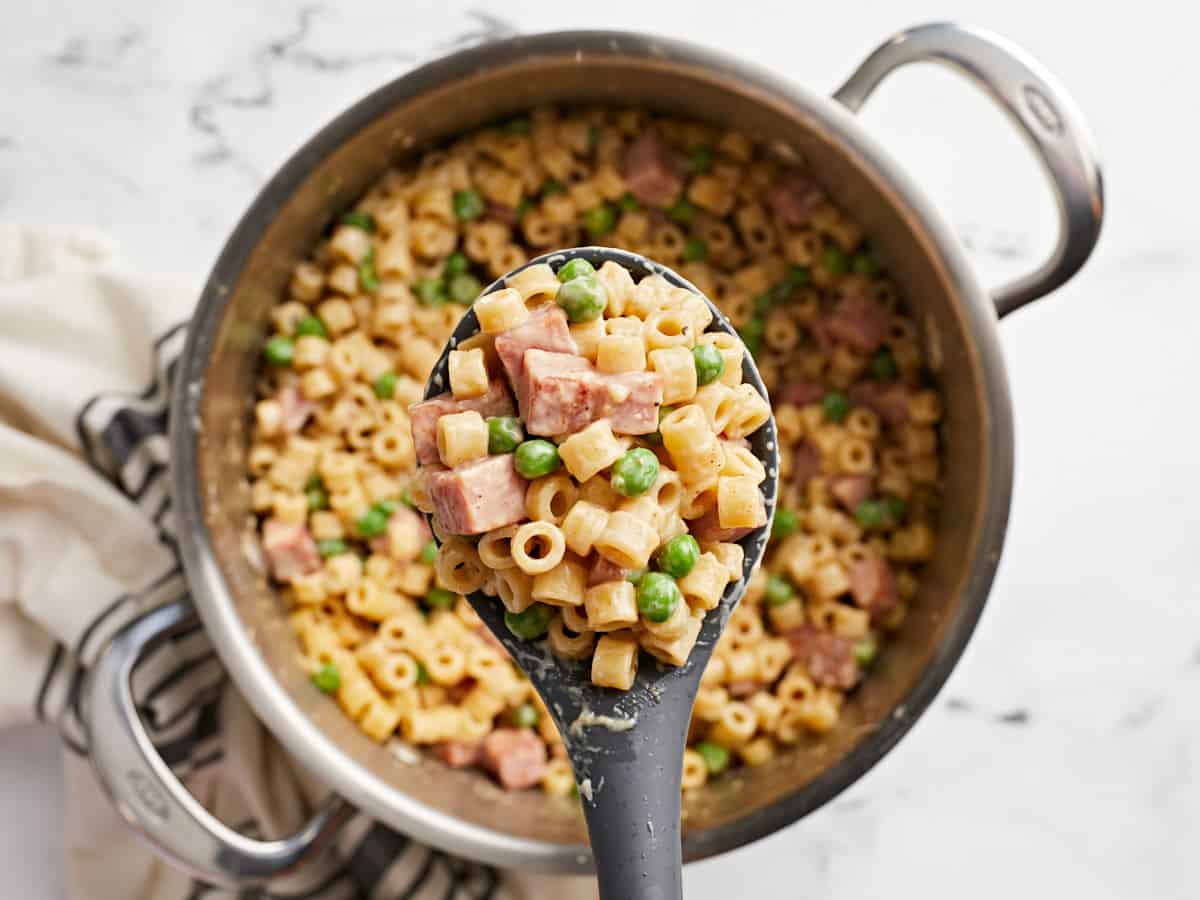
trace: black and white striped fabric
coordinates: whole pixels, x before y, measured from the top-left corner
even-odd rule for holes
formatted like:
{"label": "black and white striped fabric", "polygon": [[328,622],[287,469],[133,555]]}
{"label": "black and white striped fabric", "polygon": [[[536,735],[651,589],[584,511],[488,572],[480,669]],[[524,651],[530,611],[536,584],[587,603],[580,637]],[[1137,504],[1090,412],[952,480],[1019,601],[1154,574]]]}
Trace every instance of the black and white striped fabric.
{"label": "black and white striped fabric", "polygon": [[[187,586],[177,558],[168,487],[167,433],[170,389],[185,332],[184,324],[164,321],[191,308],[190,292],[115,273],[103,247],[73,235],[54,235],[0,226],[0,318],[19,325],[0,334],[0,654],[14,674],[0,684],[0,727],[36,719],[55,725],[63,736],[67,791],[67,887],[79,900],[186,900],[190,898],[264,898],[458,900],[509,900],[594,896],[594,888],[575,879],[545,879],[498,871],[430,849],[362,815],[354,817],[325,856],[278,883],[231,893],[194,880],[163,862],[120,820],[89,770],[81,697],[87,671],[117,629],[157,606],[187,598]],[[134,692],[147,728],[164,760],[215,815],[248,835],[275,837],[300,827],[327,790],[303,779],[231,685],[202,627],[197,625],[158,647],[135,672]],[[71,297],[73,311],[69,325],[56,314],[62,297]]]}

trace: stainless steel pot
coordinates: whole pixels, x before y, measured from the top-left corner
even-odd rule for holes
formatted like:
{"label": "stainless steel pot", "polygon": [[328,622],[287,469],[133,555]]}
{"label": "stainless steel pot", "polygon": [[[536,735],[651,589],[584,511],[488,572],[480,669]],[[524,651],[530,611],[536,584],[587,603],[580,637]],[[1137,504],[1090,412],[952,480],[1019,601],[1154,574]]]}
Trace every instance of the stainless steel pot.
{"label": "stainless steel pot", "polygon": [[[872,767],[909,729],[948,677],[982,612],[1000,553],[1009,508],[1013,461],[1012,415],[996,320],[1064,283],[1086,260],[1098,236],[1104,204],[1094,144],[1074,105],[1053,78],[1021,51],[983,32],[942,23],[899,33],[869,56],[831,100],[717,53],[672,40],[626,33],[580,32],[523,37],[466,50],[429,64],[379,89],[334,120],[289,160],[255,200],[225,247],[200,300],[178,371],[172,411],[173,497],[195,607],[234,681],[264,722],[297,759],[328,782],[339,795],[300,834],[264,843],[242,837],[210,817],[173,777],[147,740],[130,697],[129,674],[146,650],[187,624],[191,609],[168,605],[122,631],[93,670],[88,689],[91,743],[96,770],[126,819],[174,862],[213,882],[236,883],[265,879],[300,862],[337,829],[349,803],[418,839],[489,863],[558,871],[589,870],[584,823],[576,811],[533,792],[505,794],[469,772],[448,770],[434,761],[406,764],[362,734],[333,704],[313,690],[295,661],[295,644],[277,598],[243,553],[242,539],[249,506],[243,473],[258,353],[267,317],[295,262],[304,256],[330,220],[390,164],[440,139],[535,104],[568,101],[638,104],[738,127],[802,154],[832,197],[866,228],[917,313],[945,396],[945,489],[938,554],[928,568],[920,601],[875,675],[852,697],[834,733],[786,752],[773,763],[711,784],[685,802],[684,858],[693,860],[730,850],[783,827],[827,802]],[[1038,270],[994,292],[980,286],[952,234],[921,193],[853,116],[884,77],[904,64],[941,61],[983,88],[1024,134],[1043,164],[1058,202],[1061,230],[1055,251]]]}

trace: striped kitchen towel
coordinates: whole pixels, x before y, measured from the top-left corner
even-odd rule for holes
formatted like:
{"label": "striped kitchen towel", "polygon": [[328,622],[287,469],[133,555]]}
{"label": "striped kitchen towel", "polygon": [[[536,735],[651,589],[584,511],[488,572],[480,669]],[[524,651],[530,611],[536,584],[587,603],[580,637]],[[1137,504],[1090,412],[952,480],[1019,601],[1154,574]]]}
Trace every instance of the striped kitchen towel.
{"label": "striped kitchen towel", "polygon": [[[0,226],[0,458],[0,653],[8,676],[0,682],[0,728],[39,719],[56,725],[62,735],[68,803],[65,827],[67,885],[77,900],[194,900],[198,898],[412,898],[416,900],[566,900],[595,897],[594,881],[506,873],[428,848],[360,814],[351,819],[328,854],[279,882],[235,893],[211,887],[169,866],[125,826],[91,773],[80,705],[86,671],[117,629],[149,609],[186,597],[187,587],[175,551],[168,485],[167,425],[170,388],[195,291],[121,271],[108,244],[92,236]],[[134,686],[144,720],[163,758],[203,803],[225,822],[249,835],[272,839],[301,826],[328,790],[303,778],[230,684],[202,628],[198,625],[160,646],[137,671]]]}

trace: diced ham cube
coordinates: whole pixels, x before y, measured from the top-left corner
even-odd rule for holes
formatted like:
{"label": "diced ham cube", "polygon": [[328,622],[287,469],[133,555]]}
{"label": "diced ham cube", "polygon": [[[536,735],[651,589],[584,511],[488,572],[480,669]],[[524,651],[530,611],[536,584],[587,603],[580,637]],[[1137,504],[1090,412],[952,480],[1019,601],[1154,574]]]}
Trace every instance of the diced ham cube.
{"label": "diced ham cube", "polygon": [[732,682],[726,684],[726,690],[730,696],[739,699],[751,696],[762,688],[761,682],[750,679],[744,679]]}
{"label": "diced ham cube", "polygon": [[279,581],[286,582],[300,576],[310,574],[320,569],[322,562],[315,542],[305,524],[287,523],[271,517],[264,522],[262,532],[262,547],[272,575]]}
{"label": "diced ham cube", "polygon": [[515,470],[512,454],[492,456],[450,469],[426,469],[428,490],[436,518],[447,533],[462,535],[478,534],[521,521],[526,517],[525,502],[526,483]]}
{"label": "diced ham cube", "polygon": [[481,760],[482,742],[444,741],[431,745],[430,750],[434,755],[451,768],[463,768],[475,765]]}
{"label": "diced ham cube", "polygon": [[851,386],[848,391],[848,397],[852,405],[864,407],[872,410],[889,426],[900,427],[909,421],[910,409],[913,393],[909,386],[896,382],[884,384],[870,381],[862,381]]}
{"label": "diced ham cube", "polygon": [[791,478],[802,487],[810,480],[821,473],[821,459],[819,449],[807,441],[800,441],[793,452]]}
{"label": "diced ham cube", "polygon": [[485,217],[492,220],[500,222],[510,227],[515,227],[518,223],[515,209],[507,205],[494,202],[489,202],[486,207],[485,213]]}
{"label": "diced ham cube", "polygon": [[505,729],[494,730],[483,739],[481,760],[484,767],[495,774],[503,787],[516,790],[528,788],[538,784],[547,766],[546,745],[535,732],[525,729]]}
{"label": "diced ham cube", "polygon": [[548,303],[534,309],[526,321],[497,335],[495,339],[495,349],[520,399],[526,353],[533,348],[559,354],[578,355],[578,348],[570,333],[566,313],[554,303]]}
{"label": "diced ham cube", "polygon": [[683,185],[677,158],[671,149],[658,134],[648,130],[634,140],[625,151],[621,168],[628,190],[642,203],[657,206],[665,206],[675,199]]}
{"label": "diced ham cube", "polygon": [[785,176],[768,191],[767,201],[772,210],[787,226],[804,226],[809,220],[812,213],[824,200],[824,194],[818,185],[807,177],[794,172]]}
{"label": "diced ham cube", "polygon": [[871,552],[867,557],[853,562],[849,567],[848,576],[850,583],[850,591],[857,605],[870,613],[873,619],[884,615],[895,607],[898,601],[897,583],[892,568],[886,560],[877,554]]}
{"label": "diced ham cube", "polygon": [[599,373],[585,358],[535,349],[526,352],[518,398],[527,434],[547,436],[574,433],[600,418],[609,418],[613,432],[627,434],[647,434],[656,430],[663,389],[661,376],[655,372],[635,372],[616,375]]}
{"label": "diced ham cube", "polygon": [[794,381],[789,383],[773,395],[778,402],[789,404],[800,407],[820,402],[826,393],[825,388],[818,384],[805,381]]}
{"label": "diced ham cube", "polygon": [[425,517],[404,506],[398,506],[389,519],[387,532],[371,540],[369,545],[373,553],[390,556],[401,561],[410,561],[418,556],[420,551],[432,536]]}
{"label": "diced ham cube", "polygon": [[830,480],[829,489],[834,498],[848,511],[853,513],[861,503],[871,497],[874,491],[874,481],[871,476],[863,475],[841,475]]}
{"label": "diced ham cube", "polygon": [[690,532],[700,543],[731,542],[736,542],[756,529],[750,527],[724,528],[720,526],[718,510],[714,507],[698,518],[693,520],[689,524]]}
{"label": "diced ham cube", "polygon": [[856,292],[843,298],[824,319],[822,331],[828,337],[846,344],[860,353],[872,353],[878,349],[886,338],[893,315],[881,304],[872,298]]}
{"label": "diced ham cube", "polygon": [[818,684],[845,689],[852,687],[859,680],[859,670],[855,656],[853,642],[841,636],[814,628],[810,624],[784,633],[784,637],[792,647],[795,657],[807,670],[812,680]]}
{"label": "diced ham cube", "polygon": [[425,465],[439,461],[436,437],[438,420],[444,415],[473,410],[485,418],[493,416],[512,416],[515,411],[509,390],[502,379],[493,379],[489,384],[487,392],[479,397],[457,400],[449,391],[408,407],[412,432],[418,464]]}
{"label": "diced ham cube", "polygon": [[595,558],[590,567],[588,574],[588,586],[609,582],[623,580],[627,574],[627,570],[617,565],[599,554],[595,554]]}
{"label": "diced ham cube", "polygon": [[304,397],[297,386],[288,386],[280,389],[276,396],[276,400],[279,404],[282,412],[282,423],[285,432],[289,434],[299,433],[315,410],[315,404]]}

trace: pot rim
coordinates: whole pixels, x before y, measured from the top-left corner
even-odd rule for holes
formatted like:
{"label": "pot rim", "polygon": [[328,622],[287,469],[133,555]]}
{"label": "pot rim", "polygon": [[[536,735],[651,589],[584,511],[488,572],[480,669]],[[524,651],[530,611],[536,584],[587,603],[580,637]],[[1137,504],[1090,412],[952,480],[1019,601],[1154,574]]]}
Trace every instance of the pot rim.
{"label": "pot rim", "polygon": [[910,221],[919,222],[953,292],[982,380],[976,387],[991,424],[977,550],[966,579],[961,611],[916,683],[872,733],[811,782],[745,818],[684,837],[684,860],[692,861],[740,847],[777,830],[819,808],[866,773],[899,742],[937,695],[966,647],[985,606],[1000,554],[1008,517],[1013,476],[1013,426],[1011,405],[992,300],[979,284],[953,234],[914,183],[848,111],[834,100],[722,52],[679,40],[626,31],[553,31],[515,37],[458,51],[403,74],[351,105],[294,152],[256,196],[222,249],[197,303],[174,386],[170,419],[171,485],[180,551],[197,610],[228,672],[255,712],[292,755],[360,809],[424,842],[491,864],[561,872],[590,872],[591,860],[587,847],[520,838],[469,823],[414,800],[348,759],[340,748],[299,710],[272,673],[242,623],[214,555],[203,515],[196,432],[209,354],[231,288],[237,281],[265,226],[313,169],[348,139],[399,103],[482,69],[514,64],[534,52],[552,57],[581,53],[602,57],[652,58],[729,77],[790,109],[816,117]]}

